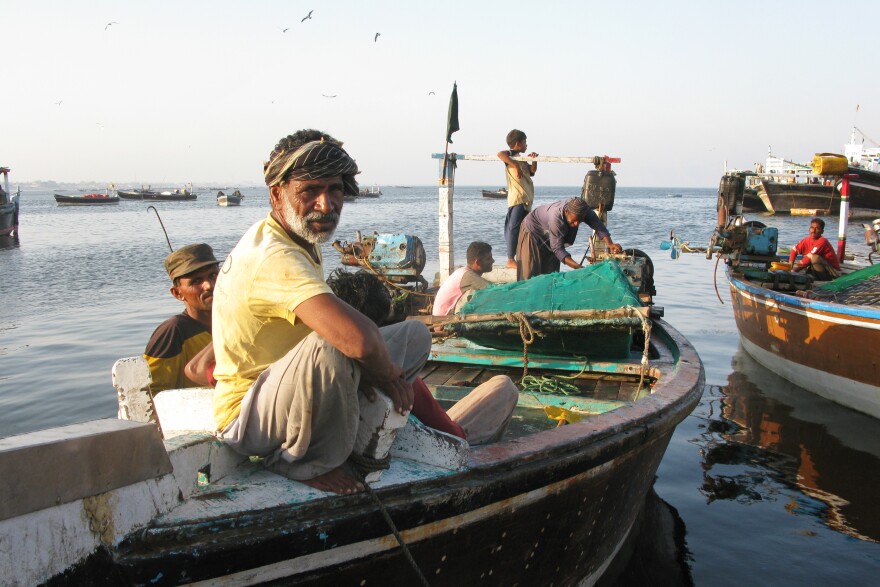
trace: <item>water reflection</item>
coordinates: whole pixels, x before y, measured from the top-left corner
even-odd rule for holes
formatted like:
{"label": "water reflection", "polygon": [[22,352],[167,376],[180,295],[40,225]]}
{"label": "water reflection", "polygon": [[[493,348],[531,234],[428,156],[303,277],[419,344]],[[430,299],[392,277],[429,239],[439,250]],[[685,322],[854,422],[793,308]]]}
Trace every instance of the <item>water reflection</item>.
{"label": "water reflection", "polygon": [[652,585],[662,585],[666,587],[689,587],[695,584],[689,567],[693,557],[687,546],[685,525],[677,510],[659,497],[652,487],[648,494],[642,511],[635,524],[628,540],[603,576],[597,583],[597,587],[622,587]]}
{"label": "water reflection", "polygon": [[811,499],[792,499],[784,506],[790,514],[814,516],[830,528],[859,539],[880,542],[880,510],[875,505],[874,496],[880,477],[880,421],[837,405],[794,386],[758,364],[740,348],[733,359],[733,369],[724,388],[714,387],[708,392],[721,397],[722,413],[711,416],[700,440],[704,474],[701,491],[709,502],[717,500],[734,500],[744,503],[779,499],[783,487],[794,488]]}
{"label": "water reflection", "polygon": [[11,249],[19,248],[20,244],[18,234],[11,236],[5,235],[0,237],[0,250]]}

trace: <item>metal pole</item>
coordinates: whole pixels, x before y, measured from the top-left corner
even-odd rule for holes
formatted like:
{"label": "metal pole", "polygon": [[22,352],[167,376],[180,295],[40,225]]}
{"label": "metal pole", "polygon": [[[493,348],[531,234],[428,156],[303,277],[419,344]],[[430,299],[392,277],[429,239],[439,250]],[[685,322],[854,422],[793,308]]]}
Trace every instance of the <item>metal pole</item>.
{"label": "metal pole", "polygon": [[851,178],[858,178],[857,174],[847,174],[842,177],[840,188],[841,197],[840,208],[837,255],[841,264],[844,260],[846,241],[846,233],[848,220],[849,206],[849,183]]}

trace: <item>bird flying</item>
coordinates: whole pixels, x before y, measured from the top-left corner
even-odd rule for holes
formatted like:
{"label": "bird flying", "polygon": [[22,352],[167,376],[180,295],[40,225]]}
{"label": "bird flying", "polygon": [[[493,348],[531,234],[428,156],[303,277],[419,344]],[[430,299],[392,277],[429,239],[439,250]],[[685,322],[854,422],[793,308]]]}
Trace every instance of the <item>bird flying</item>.
{"label": "bird flying", "polygon": [[289,29],[289,27],[285,28],[278,27],[281,31],[282,33],[286,33]]}
{"label": "bird flying", "polygon": [[429,90],[428,95],[435,95],[435,92],[434,91],[430,91]]}
{"label": "bird flying", "polygon": [[105,25],[105,29],[103,30],[107,30],[111,25],[118,24],[118,22],[112,21],[113,22],[109,22]]}
{"label": "bird flying", "polygon": [[338,96],[336,95],[332,95],[322,94],[323,97],[328,98],[334,98]]}
{"label": "bird flying", "polygon": [[377,32],[374,37],[374,42],[376,42],[381,33]]}
{"label": "bird flying", "polygon": [[311,19],[311,16],[313,12],[313,10],[310,10],[306,17],[305,17],[300,21],[303,22],[308,19]]}
{"label": "bird flying", "polygon": [[62,104],[63,100],[62,100],[55,102],[56,105],[59,106]]}

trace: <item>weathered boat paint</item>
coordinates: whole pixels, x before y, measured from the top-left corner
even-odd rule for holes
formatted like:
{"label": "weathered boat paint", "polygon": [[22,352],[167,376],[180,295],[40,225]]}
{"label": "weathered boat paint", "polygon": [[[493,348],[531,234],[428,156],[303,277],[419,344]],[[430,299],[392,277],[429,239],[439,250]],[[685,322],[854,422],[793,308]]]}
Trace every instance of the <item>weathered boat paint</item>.
{"label": "weathered boat paint", "polygon": [[828,399],[876,417],[880,418],[880,364],[873,358],[875,349],[880,348],[880,309],[805,299],[756,286],[734,273],[728,272],[734,316],[745,348],[758,362],[799,386]]}

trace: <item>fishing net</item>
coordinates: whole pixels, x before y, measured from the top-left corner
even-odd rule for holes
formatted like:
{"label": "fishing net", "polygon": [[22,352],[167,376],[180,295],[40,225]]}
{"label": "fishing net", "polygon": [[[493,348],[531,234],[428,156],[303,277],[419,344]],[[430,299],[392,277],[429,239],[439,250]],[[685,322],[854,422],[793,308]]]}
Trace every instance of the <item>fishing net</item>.
{"label": "fishing net", "polygon": [[880,275],[880,264],[867,267],[840,277],[816,287],[815,289],[820,289],[826,291],[840,292],[853,286],[861,283],[873,277]]}
{"label": "fishing net", "polygon": [[[624,358],[629,355],[634,330],[642,329],[642,317],[635,312],[621,309],[641,307],[641,302],[617,261],[611,260],[574,271],[558,272],[478,291],[458,312],[463,321],[446,326],[460,336],[480,345],[496,349],[521,350],[527,344],[529,353],[612,358]],[[496,315],[496,319],[484,320],[475,315]]]}

